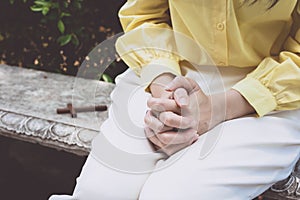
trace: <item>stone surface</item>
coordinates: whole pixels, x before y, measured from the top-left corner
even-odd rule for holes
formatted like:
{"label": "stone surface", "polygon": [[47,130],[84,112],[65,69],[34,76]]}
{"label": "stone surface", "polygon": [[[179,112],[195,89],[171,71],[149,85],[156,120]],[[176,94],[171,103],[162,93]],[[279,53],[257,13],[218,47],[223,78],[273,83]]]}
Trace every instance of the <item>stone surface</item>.
{"label": "stone surface", "polygon": [[71,118],[70,114],[64,114],[60,115],[56,114],[56,109],[66,107],[67,103],[71,103],[76,107],[104,104],[109,106],[110,102],[109,96],[115,85],[95,80],[89,80],[75,77],[15,67],[0,65],[0,134],[11,137],[33,142],[83,155],[87,154],[90,148],[90,142],[97,134],[103,121],[107,118],[107,111],[101,112],[94,112],[78,113],[76,118]]}

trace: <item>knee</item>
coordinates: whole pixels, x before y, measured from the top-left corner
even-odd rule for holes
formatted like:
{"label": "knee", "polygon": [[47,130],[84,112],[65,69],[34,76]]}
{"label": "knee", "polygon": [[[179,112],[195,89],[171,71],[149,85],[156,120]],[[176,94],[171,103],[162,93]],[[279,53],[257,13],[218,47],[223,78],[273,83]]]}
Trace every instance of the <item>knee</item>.
{"label": "knee", "polygon": [[228,199],[234,200],[247,199],[253,199],[257,192],[257,186],[251,186],[239,185],[241,186],[226,184],[220,184],[212,180],[203,179],[201,180],[196,180],[192,178],[184,180],[176,179],[172,178],[168,180],[155,180],[150,177],[145,184],[140,193],[139,200],[180,200],[184,199],[195,200]]}
{"label": "knee", "polygon": [[172,181],[165,180],[157,181],[152,182],[151,177],[149,182],[149,180],[148,180],[142,189],[139,198],[139,200],[154,200],[152,199],[159,200],[180,200],[184,199],[195,200],[203,199],[204,200],[219,199],[212,196],[210,193],[214,194],[212,193],[213,189],[204,184],[198,185],[194,185],[193,181],[191,181],[191,180],[187,182],[178,180],[176,182]]}

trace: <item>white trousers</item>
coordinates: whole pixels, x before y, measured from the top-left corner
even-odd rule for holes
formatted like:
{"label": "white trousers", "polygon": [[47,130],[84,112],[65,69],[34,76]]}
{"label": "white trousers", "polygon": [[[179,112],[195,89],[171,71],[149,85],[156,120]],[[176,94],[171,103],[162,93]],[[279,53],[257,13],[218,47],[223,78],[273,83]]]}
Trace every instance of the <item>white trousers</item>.
{"label": "white trousers", "polygon": [[[253,116],[248,116],[224,122],[201,136],[198,141],[168,158],[163,153],[155,151],[145,137],[143,130],[143,118],[147,108],[146,101],[149,95],[144,92],[137,77],[131,70],[127,71],[118,77],[116,87],[111,96],[113,102],[109,110],[109,117],[102,126],[100,134],[94,139],[91,152],[83,168],[72,196],[66,195],[52,195],[49,200],[178,200],[216,200],[220,199],[237,200],[253,199],[278,181],[282,180],[290,174],[299,157],[300,131],[300,110],[274,113],[260,118]],[[250,69],[242,69],[220,68],[220,76],[212,69],[204,68],[200,78],[194,77],[194,71],[185,75],[195,78],[206,92],[216,92],[227,89],[247,74]],[[220,77],[222,78],[224,85],[220,84]]]}

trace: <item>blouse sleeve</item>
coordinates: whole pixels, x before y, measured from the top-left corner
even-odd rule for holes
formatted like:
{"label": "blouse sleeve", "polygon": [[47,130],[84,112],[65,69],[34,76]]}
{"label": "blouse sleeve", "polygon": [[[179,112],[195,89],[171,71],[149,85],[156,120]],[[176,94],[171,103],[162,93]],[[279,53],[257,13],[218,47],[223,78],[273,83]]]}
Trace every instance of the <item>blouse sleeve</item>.
{"label": "blouse sleeve", "polygon": [[169,24],[168,4],[168,0],[158,0],[154,1],[148,0],[128,0],[119,11],[119,16],[121,24],[124,30],[125,34],[118,38],[116,45],[117,51],[125,63],[136,72],[136,74],[140,76],[141,82],[146,88],[152,81],[155,78],[160,74],[169,72],[175,75],[180,75],[179,58],[174,52],[176,52],[174,42],[174,38],[172,34],[172,30]]}
{"label": "blouse sleeve", "polygon": [[241,93],[254,108],[259,116],[262,116],[274,110],[291,110],[300,108],[300,35],[300,4],[298,3],[293,14],[293,23],[291,31],[284,45],[283,51],[281,51],[276,59],[269,57],[264,59],[254,71],[247,75],[247,77],[236,84],[233,88]]}

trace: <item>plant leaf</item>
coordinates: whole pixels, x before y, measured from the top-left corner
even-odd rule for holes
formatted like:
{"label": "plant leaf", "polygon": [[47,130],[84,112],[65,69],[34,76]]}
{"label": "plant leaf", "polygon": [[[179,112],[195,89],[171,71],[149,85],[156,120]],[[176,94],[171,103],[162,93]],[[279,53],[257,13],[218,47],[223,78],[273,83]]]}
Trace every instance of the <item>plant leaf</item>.
{"label": "plant leaf", "polygon": [[62,12],[60,16],[62,18],[66,16],[67,17],[72,15],[70,13]]}
{"label": "plant leaf", "polygon": [[108,75],[107,74],[103,74],[102,77],[102,79],[106,82],[112,83],[113,82],[112,78]]}
{"label": "plant leaf", "polygon": [[63,46],[67,44],[71,41],[72,37],[72,35],[70,34],[66,35],[64,35],[59,37],[58,40],[58,41],[61,47],[62,46]]}
{"label": "plant leaf", "polygon": [[63,46],[67,44],[71,41],[72,37],[72,35],[71,34],[67,34],[67,35],[60,36],[57,40],[61,47],[62,46]]}
{"label": "plant leaf", "polygon": [[38,6],[34,5],[35,6],[31,6],[30,9],[35,12],[39,12],[43,10],[43,7]]}
{"label": "plant leaf", "polygon": [[63,4],[65,8],[68,8],[69,4],[67,1],[63,1]]}
{"label": "plant leaf", "polygon": [[43,15],[46,16],[50,10],[49,7],[43,7],[42,12]]}
{"label": "plant leaf", "polygon": [[57,26],[59,30],[62,34],[65,32],[65,26],[62,20],[59,20],[57,24]]}
{"label": "plant leaf", "polygon": [[76,46],[80,45],[79,44],[79,40],[76,34],[72,34],[72,43]]}
{"label": "plant leaf", "polygon": [[51,3],[46,1],[42,1],[38,0],[39,1],[34,1],[35,4],[38,5],[45,7],[50,7],[51,5]]}

